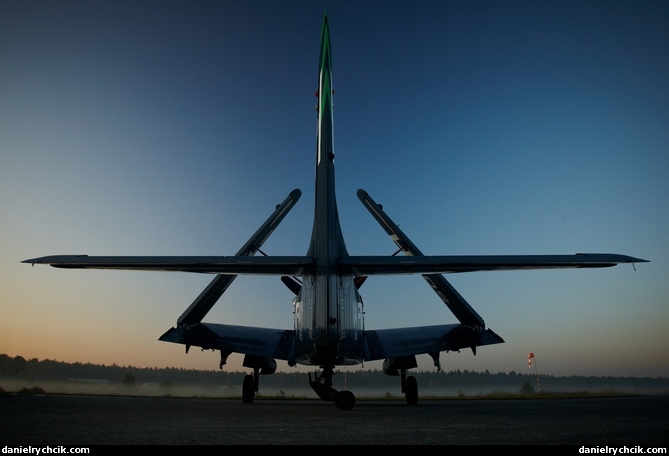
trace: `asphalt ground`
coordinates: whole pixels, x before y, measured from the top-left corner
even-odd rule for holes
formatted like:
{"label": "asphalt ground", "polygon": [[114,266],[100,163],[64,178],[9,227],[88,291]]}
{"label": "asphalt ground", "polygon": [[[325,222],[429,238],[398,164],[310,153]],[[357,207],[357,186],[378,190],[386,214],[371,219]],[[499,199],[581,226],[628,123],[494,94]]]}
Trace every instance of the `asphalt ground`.
{"label": "asphalt ground", "polygon": [[404,402],[358,401],[351,411],[340,411],[333,404],[319,401],[257,400],[252,404],[243,404],[240,399],[106,397],[98,396],[0,395],[0,447],[73,445],[198,444],[387,444],[486,444],[529,444],[574,445],[592,447],[666,447],[669,440],[669,396],[646,396],[607,398],[531,400],[463,400],[421,401],[415,406],[408,406]]}

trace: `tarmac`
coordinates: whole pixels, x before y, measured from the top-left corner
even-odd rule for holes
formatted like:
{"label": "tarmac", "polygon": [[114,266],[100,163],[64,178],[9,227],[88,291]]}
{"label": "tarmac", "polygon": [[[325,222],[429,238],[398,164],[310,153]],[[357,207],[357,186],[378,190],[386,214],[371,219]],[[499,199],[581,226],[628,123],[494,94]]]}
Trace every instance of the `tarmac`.
{"label": "tarmac", "polygon": [[604,398],[504,400],[466,400],[420,401],[413,407],[401,401],[358,401],[351,411],[340,411],[331,403],[308,400],[257,400],[250,404],[243,404],[240,399],[31,395],[0,395],[0,447],[15,447],[122,445],[186,445],[203,444],[226,445],[268,444],[315,445],[332,444],[367,445],[462,445],[573,445],[590,448],[605,447],[650,448],[666,448],[669,441],[669,396],[644,396]]}

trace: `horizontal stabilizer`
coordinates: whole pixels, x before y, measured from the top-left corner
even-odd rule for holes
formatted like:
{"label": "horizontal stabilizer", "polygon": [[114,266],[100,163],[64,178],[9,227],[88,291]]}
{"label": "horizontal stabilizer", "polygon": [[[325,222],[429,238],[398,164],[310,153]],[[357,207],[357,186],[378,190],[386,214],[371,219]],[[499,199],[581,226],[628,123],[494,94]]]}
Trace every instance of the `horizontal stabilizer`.
{"label": "horizontal stabilizer", "polygon": [[[560,255],[500,255],[399,257],[393,256],[344,256],[337,262],[341,272],[353,276],[407,274],[437,274],[480,271],[537,269],[610,267],[620,263],[640,263],[649,261],[623,255],[594,253],[590,254]],[[112,256],[56,255],[25,260],[21,263],[36,264],[46,264],[59,268],[82,269],[106,269],[160,271],[175,271],[199,273],[245,275],[288,275],[301,276],[310,274],[314,266],[313,258],[308,256],[279,256],[257,257],[217,256]]]}
{"label": "horizontal stabilizer", "polygon": [[47,264],[57,268],[78,269],[105,269],[128,270],[161,271],[174,271],[200,273],[241,275],[247,274],[254,275],[291,275],[300,276],[309,273],[313,265],[312,257],[302,256],[242,257],[236,256],[98,256],[76,255],[59,255],[42,257],[23,261],[23,263],[38,264]]}
{"label": "horizontal stabilizer", "polygon": [[353,276],[370,275],[417,274],[436,274],[502,270],[557,269],[562,268],[597,268],[614,266],[620,263],[641,263],[649,261],[624,255],[612,254],[591,253],[585,254],[581,253],[573,255],[480,255],[400,257],[396,256],[351,256],[340,259],[339,265],[343,271]]}

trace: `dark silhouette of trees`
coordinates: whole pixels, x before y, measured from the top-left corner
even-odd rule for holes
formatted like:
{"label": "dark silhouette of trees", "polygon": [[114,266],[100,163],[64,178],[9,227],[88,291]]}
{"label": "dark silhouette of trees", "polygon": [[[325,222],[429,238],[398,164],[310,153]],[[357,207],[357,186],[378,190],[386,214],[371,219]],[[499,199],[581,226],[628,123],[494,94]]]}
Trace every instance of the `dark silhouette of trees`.
{"label": "dark silhouette of trees", "polygon": [[523,394],[534,394],[535,392],[534,387],[530,382],[526,382],[521,386],[520,393]]}
{"label": "dark silhouette of trees", "polygon": [[129,373],[126,373],[121,382],[121,383],[124,388],[134,388],[136,384],[136,380],[132,373],[128,372]]}
{"label": "dark silhouette of trees", "polygon": [[8,376],[15,376],[24,371],[28,362],[23,357],[19,356],[12,358],[4,354],[0,355],[0,373],[3,377]]}

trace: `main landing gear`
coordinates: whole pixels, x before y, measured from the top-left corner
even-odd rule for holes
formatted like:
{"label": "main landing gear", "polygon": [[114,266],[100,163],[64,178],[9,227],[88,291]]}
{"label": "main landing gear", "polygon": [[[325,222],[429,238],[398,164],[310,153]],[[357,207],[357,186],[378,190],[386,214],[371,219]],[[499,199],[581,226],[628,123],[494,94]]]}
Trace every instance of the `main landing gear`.
{"label": "main landing gear", "polygon": [[242,389],[242,395],[243,403],[253,403],[255,393],[258,391],[259,379],[259,369],[254,369],[254,375],[247,375],[244,377]]}
{"label": "main landing gear", "polygon": [[406,371],[402,369],[401,374],[401,381],[402,391],[405,395],[405,398],[408,405],[416,405],[418,401],[418,387],[416,378],[413,376],[406,376]]}
{"label": "main landing gear", "polygon": [[385,374],[393,376],[400,376],[401,382],[401,391],[404,393],[406,401],[408,405],[416,405],[418,401],[418,387],[416,378],[413,376],[407,376],[407,370],[417,367],[415,356],[409,356],[390,359],[386,359],[383,364],[383,370]]}
{"label": "main landing gear", "polygon": [[[353,393],[347,390],[338,391],[332,387],[332,377],[334,374],[334,365],[325,365],[320,367],[323,373],[315,373],[315,379],[309,372],[309,384],[319,397],[322,400],[335,403],[336,407],[341,410],[350,410],[354,407],[356,399]],[[407,370],[402,368],[398,369],[391,366],[384,368],[386,374],[400,376],[402,393],[405,395],[407,405],[416,405],[418,401],[418,387],[416,377],[406,375]],[[243,380],[242,397],[244,403],[252,403],[254,399],[255,394],[259,389],[259,383],[260,367],[253,367],[253,375],[246,375]]]}
{"label": "main landing gear", "polygon": [[334,374],[334,366],[331,365],[321,366],[323,370],[322,374],[318,375],[316,372],[314,381],[309,372],[309,384],[319,397],[320,399],[325,401],[334,402],[338,409],[343,410],[351,410],[355,404],[355,397],[353,393],[347,390],[339,391],[332,388],[332,377]]}
{"label": "main landing gear", "polygon": [[242,388],[242,395],[243,403],[252,403],[254,399],[255,393],[259,391],[259,375],[266,375],[273,374],[276,370],[277,365],[275,360],[271,358],[266,358],[250,355],[246,355],[242,364],[244,367],[253,368],[253,375],[246,375],[244,378]]}

